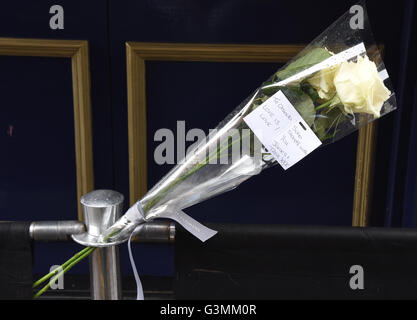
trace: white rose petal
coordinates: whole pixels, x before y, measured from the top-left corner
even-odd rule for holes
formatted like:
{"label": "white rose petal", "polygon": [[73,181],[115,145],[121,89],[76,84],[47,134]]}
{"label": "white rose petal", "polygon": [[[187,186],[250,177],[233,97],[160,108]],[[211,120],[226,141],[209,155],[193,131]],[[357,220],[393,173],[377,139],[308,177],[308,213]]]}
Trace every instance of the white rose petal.
{"label": "white rose petal", "polygon": [[369,60],[367,56],[363,58],[359,58],[358,62],[346,62],[342,63],[336,72],[334,78],[334,84],[338,95],[347,113],[364,113],[371,114],[378,118],[384,102],[389,98],[391,93],[385,86],[378,73],[375,63]]}
{"label": "white rose petal", "polygon": [[335,66],[330,68],[324,69],[316,73],[314,76],[307,80],[310,84],[317,92],[320,98],[326,100],[331,99],[334,95],[336,91],[334,83],[334,79],[335,73],[337,69]]}

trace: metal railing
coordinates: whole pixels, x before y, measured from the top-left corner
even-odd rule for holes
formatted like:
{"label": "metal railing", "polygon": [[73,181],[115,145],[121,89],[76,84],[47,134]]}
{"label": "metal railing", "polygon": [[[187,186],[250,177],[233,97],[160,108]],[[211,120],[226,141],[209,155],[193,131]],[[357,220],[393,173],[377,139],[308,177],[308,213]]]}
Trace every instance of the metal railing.
{"label": "metal railing", "polygon": [[[83,206],[84,223],[80,221],[42,221],[32,222],[29,229],[30,236],[34,241],[45,242],[58,242],[73,241],[71,236],[86,234],[91,235],[104,230],[120,216],[120,212],[123,202],[123,196],[115,191],[107,190],[96,190],[82,197],[81,202]],[[97,248],[90,256],[90,276],[91,298],[95,300],[117,300],[122,298],[119,251],[117,246],[109,246],[111,247]],[[132,239],[133,242],[148,243],[170,243],[174,242],[175,236],[175,223],[168,221],[157,221],[146,223],[140,228]]]}
{"label": "metal railing", "polygon": [[[30,236],[34,241],[43,242],[63,242],[72,241],[71,236],[73,234],[80,234],[86,232],[86,227],[84,223],[80,221],[72,220],[74,221],[40,221],[32,222],[29,230]],[[173,243],[175,239],[175,223],[168,221],[155,221],[146,223],[136,234],[132,239],[132,242],[145,243]]]}

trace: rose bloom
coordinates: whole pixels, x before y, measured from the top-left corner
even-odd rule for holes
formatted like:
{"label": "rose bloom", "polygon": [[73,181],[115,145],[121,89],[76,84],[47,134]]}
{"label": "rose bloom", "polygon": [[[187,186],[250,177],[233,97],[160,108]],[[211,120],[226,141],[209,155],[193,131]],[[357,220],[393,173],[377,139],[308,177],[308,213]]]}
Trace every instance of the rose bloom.
{"label": "rose bloom", "polygon": [[380,117],[380,111],[385,101],[389,98],[391,93],[385,86],[378,73],[375,63],[369,60],[367,56],[360,58],[357,62],[343,62],[339,67],[334,76],[334,83],[338,97],[339,97],[343,105],[345,113],[365,113],[374,115],[376,118]]}
{"label": "rose bloom", "polygon": [[338,68],[336,67],[332,67],[330,68],[324,69],[318,72],[312,77],[307,80],[312,87],[316,90],[318,94],[321,99],[327,100],[331,99],[335,95],[336,89],[334,83],[334,77],[336,72]]}

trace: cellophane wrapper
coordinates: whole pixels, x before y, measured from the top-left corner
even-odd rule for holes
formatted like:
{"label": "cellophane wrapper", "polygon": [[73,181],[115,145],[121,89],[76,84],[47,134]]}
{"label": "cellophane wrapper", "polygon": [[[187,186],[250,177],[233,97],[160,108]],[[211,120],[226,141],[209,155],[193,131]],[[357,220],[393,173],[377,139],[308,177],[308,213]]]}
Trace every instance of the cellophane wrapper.
{"label": "cellophane wrapper", "polygon": [[[352,13],[347,12],[321,34],[290,61],[275,73],[229,114],[204,141],[196,145],[187,153],[186,157],[163,177],[147,194],[128,210],[126,214],[103,234],[104,241],[115,241],[126,240],[137,225],[163,216],[167,213],[181,210],[235,188],[244,181],[277,163],[274,158],[249,129],[243,119],[278,91],[282,91],[287,98],[321,141],[323,146],[334,142],[348,135],[378,118],[396,109],[395,95],[378,47],[374,42],[367,15],[366,8],[362,5],[364,12],[363,28],[351,28]],[[334,73],[343,65],[349,67],[365,59],[373,63],[387,90],[376,110],[365,106],[353,106],[336,98],[325,79],[334,77]],[[379,96],[373,97],[374,80],[367,74],[364,81],[369,81],[363,85],[371,92],[364,92],[369,107]],[[249,147],[240,147],[238,154],[231,149],[246,139],[250,142]],[[352,88],[348,87],[347,101],[351,92],[355,92],[355,82],[349,75],[343,79],[352,80]],[[345,90],[348,83],[341,83]]]}

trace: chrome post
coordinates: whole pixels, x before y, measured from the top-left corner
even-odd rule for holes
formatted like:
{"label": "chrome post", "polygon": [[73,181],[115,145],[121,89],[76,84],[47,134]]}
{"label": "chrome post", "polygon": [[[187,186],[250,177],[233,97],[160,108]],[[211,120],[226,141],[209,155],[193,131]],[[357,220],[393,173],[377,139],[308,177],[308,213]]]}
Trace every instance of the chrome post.
{"label": "chrome post", "polygon": [[[90,276],[91,298],[94,300],[118,300],[122,298],[119,254],[119,250],[118,246],[110,246],[112,247],[98,248],[90,255]],[[95,190],[83,196],[81,200],[84,220],[88,234],[94,236],[98,236],[115,222],[121,216],[123,204],[123,195],[115,191],[109,190]]]}

